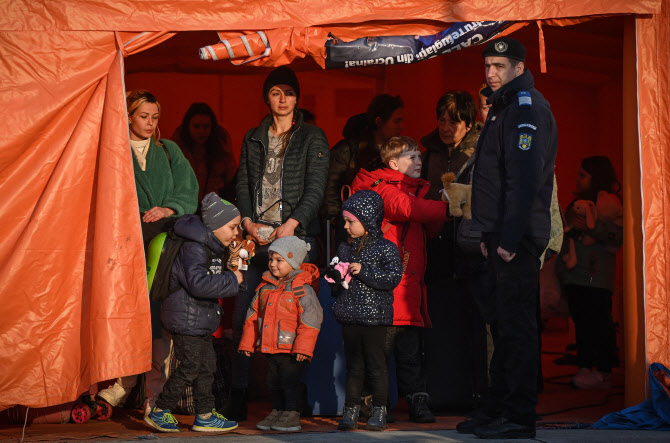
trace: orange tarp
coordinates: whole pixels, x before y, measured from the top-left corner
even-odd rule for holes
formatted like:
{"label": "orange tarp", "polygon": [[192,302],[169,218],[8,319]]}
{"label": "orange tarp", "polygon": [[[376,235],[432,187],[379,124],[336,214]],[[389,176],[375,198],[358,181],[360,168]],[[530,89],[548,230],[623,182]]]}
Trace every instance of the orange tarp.
{"label": "orange tarp", "polygon": [[[130,53],[139,52],[171,36],[168,32],[199,30],[253,31],[286,28],[285,32],[317,26],[349,28],[350,38],[363,37],[371,27],[398,27],[398,34],[407,34],[408,24],[416,23],[418,29],[447,27],[450,22],[482,20],[549,20],[624,13],[637,13],[637,43],[641,148],[642,184],[626,183],[635,195],[642,195],[642,205],[626,204],[628,220],[641,220],[644,231],[644,255],[644,293],[634,292],[626,296],[645,300],[647,350],[626,350],[668,364],[668,307],[668,206],[670,119],[668,115],[668,1],[525,1],[493,0],[479,6],[474,2],[435,0],[409,0],[394,2],[379,0],[342,1],[308,0],[280,1],[238,0],[174,2],[117,0],[40,2],[16,0],[0,3],[0,101],[4,118],[0,119],[0,297],[0,409],[17,403],[37,408],[73,400],[94,382],[150,369],[150,323],[144,263],[124,101],[123,58]],[[644,380],[645,373],[634,375],[633,380]]]}
{"label": "orange tarp", "polygon": [[636,19],[638,101],[639,145],[641,175],[642,225],[644,240],[644,289],[647,363],[660,362],[667,365],[670,361],[670,98],[669,58],[670,54],[670,6],[668,1],[663,1],[662,11],[654,16],[640,17]]}

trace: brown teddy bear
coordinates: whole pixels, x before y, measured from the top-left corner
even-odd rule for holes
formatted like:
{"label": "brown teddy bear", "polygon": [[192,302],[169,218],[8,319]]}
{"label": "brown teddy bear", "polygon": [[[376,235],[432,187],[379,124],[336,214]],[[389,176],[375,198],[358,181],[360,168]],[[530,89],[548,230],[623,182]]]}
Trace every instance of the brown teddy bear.
{"label": "brown teddy bear", "polygon": [[451,172],[447,172],[440,177],[443,184],[442,196],[442,200],[449,203],[449,212],[451,216],[458,217],[462,217],[466,219],[472,219],[471,202],[472,187],[473,186],[454,182],[456,178],[455,174]]}

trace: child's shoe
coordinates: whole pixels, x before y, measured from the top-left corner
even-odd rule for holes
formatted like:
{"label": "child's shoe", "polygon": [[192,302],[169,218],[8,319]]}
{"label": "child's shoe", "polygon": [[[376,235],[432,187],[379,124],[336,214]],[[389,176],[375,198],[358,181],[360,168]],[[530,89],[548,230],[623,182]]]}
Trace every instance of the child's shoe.
{"label": "child's shoe", "polygon": [[343,431],[349,431],[357,429],[358,425],[358,420],[360,413],[361,407],[360,405],[356,405],[352,407],[344,407],[343,414],[342,418],[339,424],[337,429]]}
{"label": "child's shoe", "polygon": [[197,414],[194,423],[191,429],[192,431],[207,432],[223,432],[232,430],[238,427],[237,422],[228,420],[222,415],[218,413],[213,409],[210,417],[206,419],[202,418]]}
{"label": "child's shoe", "polygon": [[573,387],[577,388],[582,385],[591,377],[591,372],[593,371],[589,368],[581,367],[573,377],[571,377],[570,383]]}
{"label": "child's shoe", "polygon": [[147,424],[156,429],[162,432],[179,432],[179,428],[176,426],[178,422],[175,417],[171,414],[169,410],[156,411],[155,406],[148,415],[144,419]]}
{"label": "child's shoe", "polygon": [[585,377],[581,378],[575,377],[573,384],[576,388],[580,389],[591,390],[603,390],[610,389],[611,385],[611,374],[607,372],[603,372],[595,370],[591,370]]}
{"label": "child's shoe", "polygon": [[271,430],[272,427],[276,420],[280,415],[282,411],[280,411],[273,409],[264,419],[257,423],[256,428],[260,430]]}
{"label": "child's shoe", "polygon": [[300,416],[299,411],[281,411],[281,414],[277,418],[274,423],[271,427],[271,430],[280,431],[301,431]]}
{"label": "child's shoe", "polygon": [[370,414],[370,418],[366,425],[366,430],[375,431],[382,431],[388,428],[386,417],[386,406],[373,406]]}

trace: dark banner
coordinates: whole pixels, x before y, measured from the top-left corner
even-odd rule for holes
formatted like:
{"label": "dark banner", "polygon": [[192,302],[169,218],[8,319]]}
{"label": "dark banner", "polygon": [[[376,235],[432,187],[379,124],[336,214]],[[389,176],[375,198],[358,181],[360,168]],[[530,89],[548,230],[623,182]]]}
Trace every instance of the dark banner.
{"label": "dark banner", "polygon": [[478,21],[476,22],[458,22],[436,35],[423,37],[410,35],[400,36],[370,37],[360,38],[350,42],[344,42],[331,35],[326,44],[326,56],[325,65],[326,69],[343,68],[377,65],[410,64],[467,47],[484,43],[491,39],[512,23],[504,21]]}

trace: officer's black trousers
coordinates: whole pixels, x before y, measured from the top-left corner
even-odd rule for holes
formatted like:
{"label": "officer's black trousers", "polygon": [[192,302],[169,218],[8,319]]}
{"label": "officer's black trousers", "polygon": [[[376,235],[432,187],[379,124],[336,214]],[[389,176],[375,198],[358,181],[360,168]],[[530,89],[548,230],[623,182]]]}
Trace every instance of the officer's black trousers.
{"label": "officer's black trousers", "polygon": [[483,277],[489,284],[482,285],[489,290],[488,298],[491,327],[495,346],[490,369],[491,385],[486,397],[483,410],[487,415],[495,417],[502,416],[514,422],[528,426],[535,427],[535,409],[537,401],[537,379],[539,360],[537,313],[537,292],[540,263],[539,258],[548,241],[524,236],[515,256],[510,262],[505,262],[497,252],[501,236],[497,233],[487,233],[483,238],[487,245],[488,255]]}

